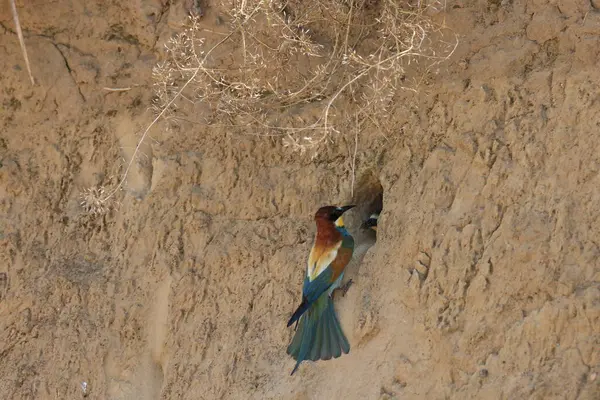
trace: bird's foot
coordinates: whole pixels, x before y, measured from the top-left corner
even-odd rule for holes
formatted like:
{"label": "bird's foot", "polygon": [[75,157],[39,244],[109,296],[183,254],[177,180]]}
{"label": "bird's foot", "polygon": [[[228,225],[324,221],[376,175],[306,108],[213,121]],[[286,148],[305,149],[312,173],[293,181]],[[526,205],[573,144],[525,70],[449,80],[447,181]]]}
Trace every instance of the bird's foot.
{"label": "bird's foot", "polygon": [[343,297],[345,296],[348,290],[352,284],[353,283],[352,279],[349,279],[346,283],[340,286],[333,291],[332,295],[332,299],[336,292],[340,291]]}
{"label": "bird's foot", "polygon": [[346,283],[339,287],[342,293],[342,296],[345,296],[348,290],[353,283],[353,280],[351,279],[349,279]]}

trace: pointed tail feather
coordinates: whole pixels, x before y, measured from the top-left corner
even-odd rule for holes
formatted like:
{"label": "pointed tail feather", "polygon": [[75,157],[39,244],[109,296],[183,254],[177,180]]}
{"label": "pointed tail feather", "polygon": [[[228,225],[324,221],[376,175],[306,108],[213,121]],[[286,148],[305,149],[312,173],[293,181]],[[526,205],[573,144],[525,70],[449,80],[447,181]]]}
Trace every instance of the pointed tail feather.
{"label": "pointed tail feather", "polygon": [[303,360],[325,360],[340,357],[342,353],[348,353],[350,349],[349,344],[341,328],[339,321],[335,312],[332,299],[326,294],[323,294],[300,319],[295,335],[286,352],[293,357],[297,362],[292,372],[292,376],[296,371]]}
{"label": "pointed tail feather", "polygon": [[293,314],[291,318],[289,320],[287,324],[287,327],[291,326],[294,322],[298,321],[303,314],[308,310],[311,304],[310,304],[304,297],[301,303]]}
{"label": "pointed tail feather", "polygon": [[[335,329],[335,331],[332,329],[329,330],[330,342],[330,350],[328,354],[332,354],[332,353],[336,347],[340,348],[344,354],[348,354],[350,350],[350,346],[348,341],[342,329],[339,321],[334,309],[333,300],[328,296],[327,312],[329,313],[329,322]],[[323,352],[322,357],[323,359]]]}
{"label": "pointed tail feather", "polygon": [[[333,308],[333,303],[331,300],[331,309],[332,317],[330,322],[333,326],[333,329],[330,329],[330,335],[333,345],[332,351],[337,351],[341,350],[342,353],[347,354],[350,350],[350,346],[348,341],[344,334],[336,314]],[[342,354],[338,353],[338,354],[335,358],[339,357]]]}

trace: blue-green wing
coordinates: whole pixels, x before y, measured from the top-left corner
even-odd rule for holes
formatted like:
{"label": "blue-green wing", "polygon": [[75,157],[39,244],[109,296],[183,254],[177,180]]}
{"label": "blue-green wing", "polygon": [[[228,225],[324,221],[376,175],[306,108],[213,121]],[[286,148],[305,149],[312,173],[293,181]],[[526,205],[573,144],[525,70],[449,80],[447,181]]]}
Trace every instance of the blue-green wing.
{"label": "blue-green wing", "polygon": [[303,285],[303,297],[306,298],[307,302],[311,303],[317,300],[320,296],[322,294],[327,291],[333,282],[332,280],[333,276],[333,269],[329,266],[311,282],[308,276],[305,277]]}

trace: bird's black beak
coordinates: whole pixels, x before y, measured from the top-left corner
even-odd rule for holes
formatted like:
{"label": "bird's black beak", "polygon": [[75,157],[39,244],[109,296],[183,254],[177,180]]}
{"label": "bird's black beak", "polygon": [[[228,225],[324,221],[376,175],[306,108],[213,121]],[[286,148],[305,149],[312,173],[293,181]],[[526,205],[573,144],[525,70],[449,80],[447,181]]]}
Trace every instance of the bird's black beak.
{"label": "bird's black beak", "polygon": [[355,205],[346,205],[348,206],[339,207],[339,210],[340,208],[342,214],[351,209],[355,207]]}

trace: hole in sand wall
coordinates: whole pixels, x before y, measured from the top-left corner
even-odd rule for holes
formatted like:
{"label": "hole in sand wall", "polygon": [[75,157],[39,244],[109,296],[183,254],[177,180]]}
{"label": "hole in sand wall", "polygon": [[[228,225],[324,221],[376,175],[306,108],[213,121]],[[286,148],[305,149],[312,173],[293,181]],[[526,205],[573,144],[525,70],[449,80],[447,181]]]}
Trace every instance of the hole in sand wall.
{"label": "hole in sand wall", "polygon": [[373,214],[378,214],[382,211],[383,205],[383,187],[374,172],[368,172],[358,179],[352,203],[356,205],[355,209],[348,213],[348,217],[345,217],[345,222],[354,239],[354,251],[351,263],[346,269],[345,276],[346,281],[352,280],[358,282],[359,274],[363,259],[371,247],[375,245],[377,238],[377,232],[373,227],[366,223]]}
{"label": "hole in sand wall", "polygon": [[374,172],[368,172],[361,177],[358,181],[357,188],[354,195],[353,202],[357,206],[353,216],[352,225],[360,229],[369,228],[369,224],[364,224],[374,215],[379,215],[383,208],[383,187]]}

